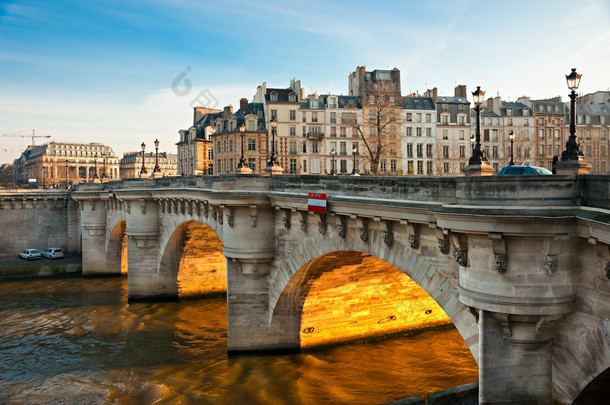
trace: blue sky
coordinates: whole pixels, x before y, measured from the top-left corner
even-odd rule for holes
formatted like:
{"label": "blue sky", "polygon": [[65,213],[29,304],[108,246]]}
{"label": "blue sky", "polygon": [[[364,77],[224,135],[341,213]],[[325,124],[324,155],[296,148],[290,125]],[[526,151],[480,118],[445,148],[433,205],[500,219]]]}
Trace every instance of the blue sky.
{"label": "blue sky", "polygon": [[[479,84],[488,96],[499,94],[509,101],[525,94],[537,99],[561,95],[566,101],[568,92],[564,77],[575,66],[583,75],[580,91],[584,93],[610,88],[610,2],[605,0],[535,1],[454,0],[365,2],[355,1],[174,1],[0,1],[0,134],[28,135],[33,128],[40,134],[51,134],[56,141],[102,142],[113,147],[117,154],[137,149],[142,140],[151,146],[156,137],[161,141],[161,150],[175,151],[178,130],[192,124],[192,103],[197,99],[237,106],[241,97],[253,98],[257,86],[266,81],[270,87],[287,87],[291,78],[300,79],[307,92],[347,94],[347,76],[357,65],[366,65],[368,69],[400,68],[403,94],[437,86],[440,94],[451,95],[456,84],[466,84],[470,93]],[[0,137],[0,163],[11,162],[29,143],[28,138]]]}

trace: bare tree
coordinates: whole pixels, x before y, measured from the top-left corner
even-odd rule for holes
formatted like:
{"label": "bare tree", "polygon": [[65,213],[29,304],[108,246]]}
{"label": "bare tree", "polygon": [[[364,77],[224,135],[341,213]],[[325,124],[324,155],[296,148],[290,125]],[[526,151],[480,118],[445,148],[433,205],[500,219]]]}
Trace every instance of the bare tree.
{"label": "bare tree", "polygon": [[[400,141],[400,110],[398,92],[391,87],[391,83],[386,81],[381,81],[372,84],[371,89],[362,97],[363,117],[362,123],[358,122],[357,119],[352,119],[345,123],[353,128],[354,134],[358,134],[362,140],[364,145],[364,153],[370,163],[371,170],[375,175],[378,171],[381,156],[390,156],[389,145],[392,141],[390,138],[394,135]],[[393,134],[392,128],[399,133]],[[398,123],[398,127],[394,126]]]}

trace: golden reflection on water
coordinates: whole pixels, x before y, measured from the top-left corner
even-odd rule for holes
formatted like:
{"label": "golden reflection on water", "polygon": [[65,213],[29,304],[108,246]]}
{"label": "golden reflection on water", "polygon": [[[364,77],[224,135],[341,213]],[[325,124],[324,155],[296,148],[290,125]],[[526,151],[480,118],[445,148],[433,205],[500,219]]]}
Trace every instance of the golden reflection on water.
{"label": "golden reflection on water", "polygon": [[65,403],[112,404],[207,404],[317,404],[321,403],[374,404],[426,393],[477,380],[477,366],[455,328],[365,344],[340,346],[318,352],[305,354],[227,357],[226,302],[223,298],[181,302],[127,304],[126,299],[126,282],[125,278],[99,279],[73,279],[8,282],[0,283],[0,403],[15,404]]}

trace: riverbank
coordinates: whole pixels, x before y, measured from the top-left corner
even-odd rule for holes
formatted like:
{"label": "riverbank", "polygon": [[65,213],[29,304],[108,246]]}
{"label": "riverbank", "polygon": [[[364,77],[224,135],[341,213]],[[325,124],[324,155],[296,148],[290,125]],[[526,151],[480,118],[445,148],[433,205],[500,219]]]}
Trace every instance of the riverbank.
{"label": "riverbank", "polygon": [[82,273],[82,255],[72,254],[60,259],[51,259],[43,258],[39,260],[29,261],[16,257],[4,258],[0,259],[0,280],[19,278],[56,276],[63,275],[74,275]]}

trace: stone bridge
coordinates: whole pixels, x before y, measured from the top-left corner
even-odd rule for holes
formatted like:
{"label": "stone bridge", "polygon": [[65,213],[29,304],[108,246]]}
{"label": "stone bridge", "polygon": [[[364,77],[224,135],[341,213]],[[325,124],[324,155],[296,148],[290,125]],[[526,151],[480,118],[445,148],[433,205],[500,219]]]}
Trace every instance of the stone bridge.
{"label": "stone bridge", "polygon": [[[92,275],[127,272],[129,299],[171,299],[191,295],[227,293],[229,351],[288,350],[401,331],[393,324],[434,326],[442,323],[445,313],[464,339],[479,367],[480,403],[587,403],[588,398],[607,394],[610,380],[610,199],[610,176],[557,176],[422,178],[227,175],[116,181],[78,186],[71,194],[80,211],[79,225],[82,233],[83,274]],[[307,192],[327,193],[327,213],[318,215],[307,211]],[[426,292],[425,297],[411,285],[415,284]]]}

